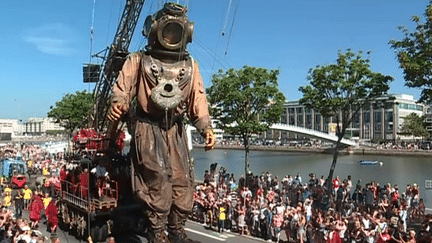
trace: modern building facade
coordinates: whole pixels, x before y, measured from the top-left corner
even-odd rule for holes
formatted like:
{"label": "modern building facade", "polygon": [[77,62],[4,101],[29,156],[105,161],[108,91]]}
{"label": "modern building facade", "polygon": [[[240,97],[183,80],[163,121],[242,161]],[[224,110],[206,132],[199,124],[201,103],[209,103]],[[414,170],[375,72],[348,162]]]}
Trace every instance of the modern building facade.
{"label": "modern building facade", "polygon": [[[394,141],[407,138],[399,134],[405,117],[411,113],[415,113],[420,116],[425,115],[429,107],[423,104],[418,104],[412,95],[400,94],[395,94],[378,98],[370,102],[370,104],[363,108],[358,112],[346,133],[346,137],[357,140],[364,141],[381,140]],[[303,127],[329,133],[335,133],[336,122],[335,117],[324,117],[312,109],[307,108],[298,101],[290,101],[285,104],[284,112],[281,119],[281,123]],[[266,139],[274,139],[278,140],[289,139],[300,139],[299,135],[280,131],[269,131],[264,135]]]}
{"label": "modern building facade", "polygon": [[54,122],[54,119],[50,118],[29,118],[29,120],[28,121],[24,123],[23,130],[23,134],[26,135],[36,135],[36,136],[45,134],[48,131],[59,131],[64,130],[64,127],[62,127],[57,123]]}

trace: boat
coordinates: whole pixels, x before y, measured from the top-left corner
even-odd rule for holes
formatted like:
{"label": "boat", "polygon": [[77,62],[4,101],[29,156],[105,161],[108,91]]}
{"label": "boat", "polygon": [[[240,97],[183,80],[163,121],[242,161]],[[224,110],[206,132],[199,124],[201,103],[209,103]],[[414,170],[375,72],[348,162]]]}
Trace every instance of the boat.
{"label": "boat", "polygon": [[382,161],[372,160],[360,160],[358,163],[361,165],[383,165],[383,162]]}

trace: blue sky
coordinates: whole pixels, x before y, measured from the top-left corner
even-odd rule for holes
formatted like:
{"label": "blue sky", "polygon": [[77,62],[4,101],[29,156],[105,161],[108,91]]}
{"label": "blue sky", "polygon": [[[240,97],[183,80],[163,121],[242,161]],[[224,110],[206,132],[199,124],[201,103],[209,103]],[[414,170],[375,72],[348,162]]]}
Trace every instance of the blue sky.
{"label": "blue sky", "polygon": [[[270,0],[266,1],[248,0],[178,0],[182,4],[187,4],[189,18],[195,22],[194,42],[187,47],[199,64],[206,88],[211,85],[211,74],[219,69],[240,68],[245,65],[275,69],[280,69],[279,86],[288,100],[297,100],[302,96],[297,88],[307,84],[306,76],[310,68],[335,62],[338,51],[347,49],[371,51],[371,69],[394,77],[390,92],[411,94],[418,98],[419,90],[405,88],[402,72],[388,43],[390,39],[401,39],[402,35],[396,26],[403,25],[412,30],[414,26],[410,20],[411,15],[422,15],[429,1],[425,0],[408,1],[404,0],[364,0],[360,1],[342,0]],[[89,61],[100,62],[97,58],[90,58],[90,54],[101,51],[112,42],[126,0],[95,0],[65,0],[21,0],[19,1],[2,1],[0,8],[1,35],[0,42],[1,60],[0,118],[19,118],[24,120],[30,117],[45,117],[50,107],[60,100],[64,94],[82,90],[93,91],[94,86],[82,83],[82,64]],[[146,43],[141,34],[142,23],[146,16],[162,6],[163,0],[146,0],[139,22],[129,51],[136,51]],[[94,35],[92,45],[90,41],[90,31],[93,21]]]}

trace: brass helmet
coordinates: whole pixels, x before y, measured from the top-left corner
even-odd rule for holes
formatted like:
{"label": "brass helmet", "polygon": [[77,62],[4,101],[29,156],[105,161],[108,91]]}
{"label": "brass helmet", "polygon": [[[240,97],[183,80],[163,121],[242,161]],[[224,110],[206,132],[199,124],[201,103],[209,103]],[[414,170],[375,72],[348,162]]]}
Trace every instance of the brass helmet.
{"label": "brass helmet", "polygon": [[192,21],[191,23],[186,15],[187,10],[188,9],[179,4],[173,3],[166,3],[162,9],[152,15],[150,15],[146,18],[142,32],[144,36],[148,38],[148,44],[147,49],[159,49],[171,52],[185,52],[187,43],[192,42],[193,31],[194,25]]}

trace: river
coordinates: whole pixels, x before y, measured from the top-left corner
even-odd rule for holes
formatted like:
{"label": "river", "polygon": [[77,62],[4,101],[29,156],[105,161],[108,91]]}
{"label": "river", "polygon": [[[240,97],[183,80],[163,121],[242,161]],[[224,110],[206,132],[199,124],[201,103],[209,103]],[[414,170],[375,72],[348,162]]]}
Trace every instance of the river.
{"label": "river", "polygon": [[[338,175],[341,180],[346,179],[348,175],[351,175],[354,186],[360,178],[362,186],[371,181],[379,182],[381,186],[389,182],[392,185],[397,184],[401,192],[405,191],[406,185],[416,183],[419,185],[421,195],[427,208],[432,208],[432,189],[425,188],[426,180],[432,180],[432,157],[407,156],[357,155],[339,155],[335,171],[334,176]],[[309,173],[314,173],[319,177],[322,175],[327,178],[332,161],[333,154],[309,153],[283,152],[267,151],[250,151],[250,171],[256,175],[269,171],[275,176],[282,177],[289,174],[294,176],[298,173],[301,174],[303,181],[309,180]],[[203,180],[204,170],[208,170],[212,163],[218,163],[217,171],[222,166],[226,167],[229,173],[233,173],[237,179],[244,174],[244,155],[244,150],[216,149],[209,151],[205,151],[201,148],[194,148],[191,152],[195,162],[195,176],[197,180]],[[383,162],[382,166],[358,165],[359,160],[378,160]]]}

